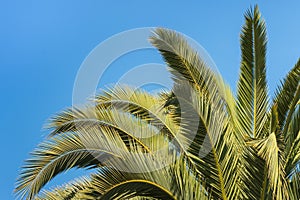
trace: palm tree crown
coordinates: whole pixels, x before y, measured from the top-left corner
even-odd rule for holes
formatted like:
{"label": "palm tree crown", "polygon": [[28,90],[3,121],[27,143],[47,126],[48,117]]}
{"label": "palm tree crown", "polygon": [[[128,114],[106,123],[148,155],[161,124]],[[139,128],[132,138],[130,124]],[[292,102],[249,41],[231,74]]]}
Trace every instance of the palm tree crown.
{"label": "palm tree crown", "polygon": [[[50,120],[49,126],[51,133],[32,153],[32,157],[27,160],[18,179],[15,191],[20,198],[33,199],[202,199],[296,199],[300,199],[300,114],[299,110],[300,84],[300,59],[283,80],[281,85],[277,88],[273,99],[269,98],[266,77],[266,28],[257,6],[246,12],[244,25],[240,36],[242,57],[236,97],[221,76],[208,67],[204,60],[192,49],[184,38],[174,31],[159,28],[155,30],[150,40],[163,57],[174,82],[172,91],[152,95],[145,91],[125,86],[117,86],[105,90],[93,99],[94,104],[89,104],[84,107],[70,108],[58,114]],[[72,168],[96,169],[95,173],[78,179],[49,191],[42,189],[53,177]]]}

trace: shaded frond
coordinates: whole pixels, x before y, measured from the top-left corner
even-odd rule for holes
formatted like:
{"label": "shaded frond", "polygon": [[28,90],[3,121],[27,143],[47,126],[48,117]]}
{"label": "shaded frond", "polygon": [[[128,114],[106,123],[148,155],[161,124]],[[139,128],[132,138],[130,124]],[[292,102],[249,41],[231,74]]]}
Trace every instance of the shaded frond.
{"label": "shaded frond", "polygon": [[67,183],[61,186],[59,186],[49,190],[42,190],[40,194],[33,199],[38,200],[46,200],[44,199],[51,200],[95,200],[98,195],[99,197],[99,193],[96,192],[92,187],[91,183],[91,178],[89,177],[81,177]]}
{"label": "shaded frond", "polygon": [[[101,199],[123,199],[121,198],[129,199],[137,196],[142,197],[149,197],[157,199],[185,199],[189,198],[198,199],[211,199],[205,190],[200,179],[192,175],[193,173],[187,168],[187,164],[183,158],[177,158],[170,155],[168,156],[174,157],[170,160],[166,157],[156,156],[154,160],[147,155],[143,154],[135,155],[131,154],[129,161],[123,163],[121,162],[112,162],[111,166],[118,166],[122,165],[123,170],[120,171],[115,168],[102,168],[93,179],[92,183],[102,194]],[[170,165],[166,165],[161,168],[157,168],[157,165],[163,166],[162,163],[165,163],[166,159],[172,161]],[[126,170],[140,170],[141,167],[143,171],[139,173],[131,173]],[[154,165],[156,169],[153,170]]]}
{"label": "shaded frond", "polygon": [[285,167],[288,177],[292,176],[294,172],[293,169],[295,169],[300,161],[300,113],[300,108],[298,105],[298,108],[294,114],[292,118],[290,125],[289,123],[289,128],[287,133],[288,137],[286,138],[285,145],[285,152],[287,156],[286,158],[286,162]]}
{"label": "shaded frond", "polygon": [[289,191],[288,191],[290,196],[290,200],[291,199],[295,200],[300,199],[300,173],[298,168],[298,172],[294,174],[294,176],[288,181]]}
{"label": "shaded frond", "polygon": [[279,124],[282,130],[283,130],[285,122],[286,119],[292,103],[294,99],[299,101],[299,93],[297,97],[296,92],[298,87],[299,89],[300,79],[300,58],[297,63],[295,65],[289,72],[284,79],[281,84],[277,89],[275,94],[274,103],[278,104],[279,122]]}

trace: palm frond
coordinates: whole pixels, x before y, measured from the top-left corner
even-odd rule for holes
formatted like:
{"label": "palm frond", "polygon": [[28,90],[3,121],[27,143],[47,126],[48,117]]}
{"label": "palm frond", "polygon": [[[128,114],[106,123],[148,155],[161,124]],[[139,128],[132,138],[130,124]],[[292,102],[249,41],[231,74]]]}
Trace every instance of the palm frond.
{"label": "palm frond", "polygon": [[300,173],[298,169],[298,172],[294,174],[294,176],[288,181],[289,187],[289,191],[290,199],[297,200],[295,199],[300,199]]}
{"label": "palm frond", "polygon": [[[240,196],[239,187],[232,186],[225,189],[225,182],[230,179],[223,180],[225,176],[220,165],[221,161],[219,156],[223,155],[223,150],[227,148],[226,142],[233,143],[232,153],[229,153],[229,157],[234,155],[237,151],[241,153],[241,148],[238,150],[237,146],[243,146],[242,136],[237,132],[230,134],[223,134],[226,127],[222,118],[227,118],[230,114],[229,121],[235,127],[239,127],[236,123],[235,108],[235,101],[230,91],[220,76],[211,70],[204,60],[199,57],[198,53],[189,46],[184,38],[175,32],[163,29],[157,29],[154,34],[150,39],[153,45],[157,47],[166,62],[175,82],[169,101],[165,106],[169,107],[169,104],[176,103],[177,108],[174,109],[175,113],[171,113],[172,118],[175,118],[175,122],[180,121],[180,131],[177,138],[184,144],[189,145],[189,152],[194,156],[199,157],[199,154],[205,154],[209,152],[201,152],[201,147],[207,144],[206,150],[211,148],[215,151],[213,144],[218,144],[221,136],[227,139],[230,137],[220,149],[209,156],[205,156],[199,165],[203,169],[199,169],[204,175],[208,182],[212,179],[212,182],[208,184],[214,187],[213,191],[220,197],[226,199],[227,197],[232,198]],[[207,109],[202,105],[199,109],[197,100],[192,102],[190,98],[192,93],[198,93],[193,96],[201,96],[201,102],[206,105]],[[238,157],[231,157],[233,164],[229,169],[234,169],[240,162]],[[216,113],[220,115],[220,121],[215,121],[212,116]],[[230,173],[237,178],[236,174]],[[216,124],[223,124],[221,127]],[[181,114],[179,117],[178,111]]]}
{"label": "palm frond", "polygon": [[215,74],[199,56],[197,52],[190,47],[187,42],[184,38],[174,31],[169,30],[160,28],[157,28],[154,33],[154,35],[150,38],[150,42],[159,50],[168,66],[169,70],[173,76],[172,77],[176,83],[180,84],[182,82],[189,82],[192,87],[206,91],[208,94],[210,87],[216,84],[214,78],[215,78]]}
{"label": "palm frond", "polygon": [[48,190],[42,190],[39,195],[38,195],[33,199],[38,200],[45,200],[43,199],[52,200],[84,200],[82,199],[88,200],[92,200],[96,199],[96,197],[100,195],[100,194],[95,191],[92,187],[91,183],[91,178],[88,176],[83,176],[85,177],[78,178],[67,183],[61,186],[58,186],[52,189]]}
{"label": "palm frond", "polygon": [[276,103],[278,106],[279,120],[279,124],[282,130],[283,130],[286,119],[292,103],[294,99],[299,101],[299,96],[296,95],[297,88],[299,88],[300,78],[300,58],[297,63],[295,65],[289,72],[284,79],[281,84],[277,89],[275,93],[274,104]]}
{"label": "palm frond", "polygon": [[[115,168],[102,168],[97,175],[93,177],[92,185],[102,193],[101,199],[127,199],[135,197],[148,197],[158,199],[184,199],[188,198],[199,199],[210,199],[210,198],[200,180],[192,175],[193,174],[187,167],[187,163],[183,157],[177,159],[175,154],[169,154],[172,161],[172,164],[153,170],[153,166],[161,165],[162,161],[164,163],[167,157],[160,155],[155,156],[155,160],[151,155],[142,154],[134,155],[131,152],[129,156],[130,157],[129,161],[123,162],[116,162],[112,161],[111,165]],[[133,169],[140,170],[140,168],[144,169],[142,173],[131,173],[126,170]],[[121,171],[116,169],[122,167]]]}
{"label": "palm frond", "polygon": [[[150,41],[152,45],[156,47],[162,55],[175,82],[175,85],[186,85],[183,87],[190,87],[190,89],[196,90],[216,103],[216,105],[222,104],[225,106],[229,106],[226,104],[230,104],[231,99],[231,95],[227,96],[229,91],[225,91],[227,86],[220,75],[214,71],[210,67],[200,55],[190,46],[185,38],[178,33],[174,31],[166,29],[159,28],[154,31],[153,36],[150,37]],[[174,94],[174,90],[172,94],[175,99],[178,94]]]}
{"label": "palm frond", "polygon": [[286,139],[290,136],[288,135],[287,134],[290,124],[291,121],[294,113],[296,109],[298,102],[300,98],[300,82],[299,82],[295,95],[295,96],[292,101],[290,105],[289,104],[289,109],[285,122],[283,130],[283,133],[282,133],[285,138]]}
{"label": "palm frond", "polygon": [[273,198],[278,199],[288,199],[287,188],[287,182],[285,178],[284,162],[283,153],[280,149],[279,144],[281,142],[279,142],[275,132],[273,132],[267,137],[263,139],[252,141],[248,143],[251,145],[257,150],[258,156],[265,160],[267,168],[267,173],[270,183],[270,193],[272,190],[273,196]]}
{"label": "palm frond", "polygon": [[92,126],[105,127],[115,130],[120,136],[126,144],[129,144],[128,141],[134,141],[139,145],[144,148],[145,152],[150,152],[151,150],[147,144],[145,138],[153,137],[157,135],[160,130],[138,118],[135,117],[126,112],[122,112],[113,108],[107,108],[103,106],[97,105],[99,106],[91,106],[82,108],[72,109],[72,108],[65,111],[52,118],[48,127],[49,128],[53,129],[50,135],[54,135],[76,130],[78,128],[88,127]]}
{"label": "palm frond", "polygon": [[245,16],[245,24],[242,31],[241,38],[241,45],[242,57],[240,73],[240,77],[238,83],[237,101],[239,114],[239,120],[244,130],[244,133],[252,137],[261,137],[264,132],[264,126],[267,119],[268,99],[266,79],[266,32],[265,23],[261,17],[257,6],[252,10],[248,10]]}
{"label": "palm frond", "polygon": [[[27,160],[18,179],[15,191],[19,194],[22,199],[26,195],[27,199],[31,199],[39,192],[42,187],[58,174],[62,172],[75,167],[84,168],[92,168],[104,164],[106,160],[112,157],[120,158],[120,149],[127,149],[123,141],[115,136],[108,137],[107,134],[101,134],[105,129],[99,130],[87,129],[77,133],[68,133],[51,138],[40,144],[36,150],[32,154],[32,158]],[[108,141],[103,140],[104,136]]]}
{"label": "palm frond", "polygon": [[289,125],[288,133],[289,137],[286,139],[285,144],[285,154],[287,154],[285,167],[288,177],[292,177],[294,170],[297,166],[295,166],[299,163],[300,159],[300,123],[299,125],[300,117],[300,109],[298,105],[298,108],[294,114],[292,118],[291,122]]}
{"label": "palm frond", "polygon": [[[97,102],[98,106],[114,107],[116,109],[133,114],[141,119],[146,121],[153,126],[159,129],[161,133],[165,135],[172,141],[174,145],[178,148],[186,155],[188,154],[187,150],[188,144],[178,139],[179,135],[179,130],[180,128],[169,115],[166,115],[158,98],[153,97],[153,96],[146,92],[141,90],[135,90],[131,88],[127,87],[123,87],[117,86],[96,97],[95,101]],[[193,158],[190,158],[192,165],[194,165]]]}

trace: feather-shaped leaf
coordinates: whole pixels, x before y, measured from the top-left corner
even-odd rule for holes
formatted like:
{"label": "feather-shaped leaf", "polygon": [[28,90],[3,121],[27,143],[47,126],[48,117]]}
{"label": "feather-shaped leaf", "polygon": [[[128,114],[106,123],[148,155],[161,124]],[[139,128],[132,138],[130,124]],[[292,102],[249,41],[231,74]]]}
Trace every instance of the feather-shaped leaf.
{"label": "feather-shaped leaf", "polygon": [[288,114],[292,101],[293,103],[293,99],[299,100],[299,96],[297,97],[296,93],[298,86],[299,88],[300,80],[300,58],[297,63],[295,65],[289,72],[284,79],[281,84],[276,91],[274,101],[278,106],[279,120],[279,124],[282,130],[283,130],[286,118]]}
{"label": "feather-shaped leaf", "polygon": [[[36,150],[32,154],[32,158],[27,160],[19,177],[17,182],[17,186],[15,190],[23,199],[26,195],[27,199],[32,199],[40,190],[45,184],[58,174],[71,168],[75,167],[86,168],[96,167],[104,163],[108,158],[115,157],[120,158],[119,154],[122,147],[121,141],[117,141],[117,137],[106,139],[110,142],[104,141],[101,137],[101,130],[97,130],[97,132],[91,132],[91,129],[83,134],[77,133],[65,134],[55,137],[53,137],[40,144]],[[123,144],[123,148],[127,149],[124,143]]]}
{"label": "feather-shaped leaf", "polygon": [[242,59],[241,63],[240,76],[237,89],[238,89],[237,95],[238,111],[239,121],[243,128],[244,133],[252,137],[261,137],[264,133],[264,128],[267,118],[268,99],[266,79],[266,32],[265,23],[261,17],[257,6],[252,10],[248,10],[245,16],[245,24],[242,31],[241,38],[241,43]]}

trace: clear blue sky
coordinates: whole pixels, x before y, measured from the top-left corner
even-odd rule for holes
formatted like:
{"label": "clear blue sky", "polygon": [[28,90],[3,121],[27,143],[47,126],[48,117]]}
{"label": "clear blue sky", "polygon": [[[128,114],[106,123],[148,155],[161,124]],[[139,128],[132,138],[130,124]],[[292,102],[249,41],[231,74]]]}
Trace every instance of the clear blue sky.
{"label": "clear blue sky", "polygon": [[[112,35],[132,28],[160,26],[165,27],[179,31],[195,39],[208,51],[226,80],[234,87],[237,79],[240,58],[239,39],[240,30],[243,23],[243,12],[257,2],[267,23],[269,41],[267,58],[268,70],[268,77],[271,93],[280,79],[296,62],[300,55],[300,22],[299,1],[282,1],[267,3],[263,1],[208,1],[211,3],[198,3],[198,1],[159,1],[106,1],[110,3],[93,0],[88,1],[70,0],[61,1],[55,0],[31,1],[2,0],[0,6],[0,66],[1,116],[0,125],[1,143],[0,150],[1,154],[0,175],[0,199],[13,199],[12,192],[19,168],[37,144],[42,140],[46,133],[41,129],[46,120],[53,114],[72,104],[72,91],[75,77],[80,65],[89,52],[99,43]],[[159,56],[153,51],[138,58],[131,55],[117,66],[114,71],[117,75],[123,64],[126,69],[149,61],[161,62]],[[105,80],[100,86],[106,85]]]}

